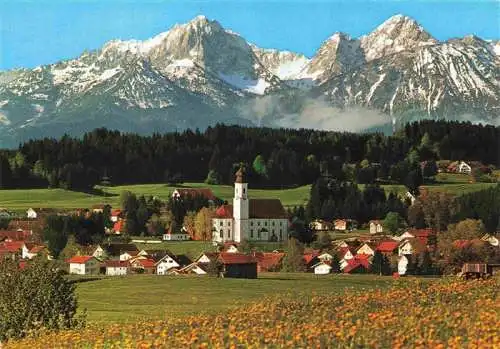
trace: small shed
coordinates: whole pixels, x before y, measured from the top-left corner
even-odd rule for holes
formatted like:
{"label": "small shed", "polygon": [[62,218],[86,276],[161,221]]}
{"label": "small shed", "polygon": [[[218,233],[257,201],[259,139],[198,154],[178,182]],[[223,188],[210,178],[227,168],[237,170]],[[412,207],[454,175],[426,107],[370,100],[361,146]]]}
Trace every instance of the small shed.
{"label": "small shed", "polygon": [[240,278],[247,278],[252,279],[257,278],[257,260],[253,256],[239,253],[233,253],[223,252],[219,254],[218,260],[222,263],[223,267],[223,277]]}

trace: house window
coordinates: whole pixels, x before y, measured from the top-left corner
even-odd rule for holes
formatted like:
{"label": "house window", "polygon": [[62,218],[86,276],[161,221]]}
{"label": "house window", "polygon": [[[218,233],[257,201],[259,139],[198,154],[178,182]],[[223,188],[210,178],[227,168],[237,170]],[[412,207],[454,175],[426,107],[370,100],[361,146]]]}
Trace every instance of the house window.
{"label": "house window", "polygon": [[221,228],[220,233],[220,237],[222,240],[223,236],[223,231]]}
{"label": "house window", "polygon": [[228,222],[228,226],[231,226],[231,222],[229,220]]}
{"label": "house window", "polygon": [[253,238],[253,229],[251,229],[250,233],[250,237]]}
{"label": "house window", "polygon": [[263,225],[267,226],[268,224],[267,225],[268,222],[267,221],[263,223],[265,224]]}
{"label": "house window", "polygon": [[251,220],[250,225],[253,226],[254,224],[253,220],[252,222]]}
{"label": "house window", "polygon": [[246,192],[246,189],[244,187],[243,189],[243,194],[247,193]]}
{"label": "house window", "polygon": [[273,226],[275,226],[275,222],[273,220],[272,225]]}
{"label": "house window", "polygon": [[282,220],[280,223],[280,226],[284,225],[283,224]]}
{"label": "house window", "polygon": [[223,226],[223,221],[220,221],[220,226]]}
{"label": "house window", "polygon": [[229,240],[231,236],[230,231],[229,229],[227,232],[227,236]]}
{"label": "house window", "polygon": [[283,240],[282,233],[281,229],[280,232],[279,236],[280,240]]}
{"label": "house window", "polygon": [[260,239],[261,237],[261,233],[259,230],[257,233],[257,238]]}
{"label": "house window", "polygon": [[260,224],[261,222],[259,220],[258,225],[258,226],[262,225]]}

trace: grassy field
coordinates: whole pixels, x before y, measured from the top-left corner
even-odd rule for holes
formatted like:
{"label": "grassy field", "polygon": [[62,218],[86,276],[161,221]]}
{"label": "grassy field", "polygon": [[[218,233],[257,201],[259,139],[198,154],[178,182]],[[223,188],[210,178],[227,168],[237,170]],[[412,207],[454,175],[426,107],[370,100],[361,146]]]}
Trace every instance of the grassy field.
{"label": "grassy field", "polygon": [[323,294],[343,291],[347,286],[356,289],[367,289],[387,286],[393,282],[391,278],[368,275],[331,275],[318,277],[313,274],[304,274],[268,273],[259,275],[259,279],[220,279],[207,277],[185,276],[181,277],[146,275],[132,275],[124,277],[110,277],[99,280],[79,283],[77,289],[80,309],[86,309],[89,322],[109,323],[116,322],[130,322],[146,318],[167,318],[182,315],[219,312],[227,310],[232,307],[258,300],[265,296],[307,293]]}
{"label": "grassy field", "polygon": [[[20,211],[33,207],[37,208],[41,207],[62,208],[84,208],[101,203],[107,203],[113,206],[119,206],[119,196],[122,191],[128,190],[139,195],[147,195],[156,196],[166,201],[176,186],[170,186],[163,184],[146,184],[144,185],[133,185],[110,187],[103,190],[107,195],[96,195],[59,189],[0,190],[0,207]],[[257,189],[249,189],[249,195],[254,198],[279,198],[285,206],[304,205],[307,201],[309,196],[310,186],[303,186],[298,188],[279,190],[281,189],[271,189],[267,190]],[[233,188],[230,186],[211,186],[201,183],[191,183],[183,185],[186,187],[209,187],[213,190],[214,194],[224,200],[231,200],[233,196]]]}
{"label": "grassy field", "polygon": [[[133,243],[140,249],[165,249],[170,251],[175,254],[184,254],[193,259],[198,257],[202,252],[211,251],[216,251],[216,249],[210,241],[187,241],[177,242],[171,241],[173,242],[164,242],[152,244],[150,243]],[[252,245],[260,251],[271,252],[278,249],[285,249],[286,244],[278,242],[253,242]]]}
{"label": "grassy field", "polygon": [[[31,207],[37,208],[46,207],[65,209],[90,207],[95,204],[107,203],[115,207],[119,206],[119,196],[122,191],[128,190],[139,195],[147,195],[156,196],[166,201],[176,186],[161,184],[144,184],[142,185],[129,185],[104,188],[105,195],[99,195],[56,189],[44,189],[0,190],[0,208],[5,208],[19,212]],[[456,195],[460,195],[480,190],[496,185],[495,183],[469,183],[470,177],[465,175],[457,174],[439,174],[436,178],[436,183],[423,185],[431,191],[441,191]],[[254,198],[279,198],[285,207],[293,206],[306,205],[309,196],[310,185],[289,189],[249,189],[249,195]],[[232,201],[234,187],[225,185],[207,185],[203,183],[185,183],[184,187],[208,187],[212,189],[215,195],[224,200]],[[392,191],[402,195],[407,191],[404,185],[390,185],[381,185],[387,194]],[[365,186],[360,184],[361,189]]]}

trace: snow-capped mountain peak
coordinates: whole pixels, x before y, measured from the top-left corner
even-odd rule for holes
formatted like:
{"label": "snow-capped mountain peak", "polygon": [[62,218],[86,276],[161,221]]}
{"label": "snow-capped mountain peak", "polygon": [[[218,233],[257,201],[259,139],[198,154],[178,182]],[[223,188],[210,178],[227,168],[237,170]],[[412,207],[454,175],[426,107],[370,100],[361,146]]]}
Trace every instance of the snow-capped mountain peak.
{"label": "snow-capped mountain peak", "polygon": [[395,15],[387,20],[376,28],[373,32],[360,38],[361,46],[365,53],[366,60],[369,61],[376,59],[395,53],[416,48],[417,47],[436,44],[437,42],[427,31],[412,18],[402,15]]}
{"label": "snow-capped mountain peak", "polygon": [[34,68],[0,72],[0,146],[15,145],[26,138],[44,136],[58,136],[65,132],[78,135],[97,126],[129,131],[147,132],[198,127],[202,128],[217,122],[252,124],[248,114],[258,114],[258,122],[269,126],[284,125],[278,121],[291,113],[300,119],[302,110],[308,110],[308,102],[321,96],[321,113],[331,117],[329,109],[367,108],[391,115],[394,120],[418,120],[424,117],[453,117],[471,115],[463,118],[497,123],[500,112],[500,42],[471,36],[438,42],[414,20],[399,14],[382,23],[371,33],[360,38],[354,38],[338,31],[326,39],[312,58],[289,51],[260,48],[247,42],[242,36],[203,16],[199,16],[187,23],[175,25],[169,30],[145,40],[111,40],[100,49],[83,53],[80,57]]}

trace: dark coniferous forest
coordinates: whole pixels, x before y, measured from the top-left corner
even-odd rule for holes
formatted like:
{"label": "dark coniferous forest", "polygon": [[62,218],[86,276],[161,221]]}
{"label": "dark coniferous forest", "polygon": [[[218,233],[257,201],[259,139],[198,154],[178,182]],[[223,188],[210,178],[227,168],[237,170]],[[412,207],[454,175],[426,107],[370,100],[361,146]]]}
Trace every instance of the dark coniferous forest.
{"label": "dark coniferous forest", "polygon": [[375,178],[402,183],[420,162],[427,160],[473,160],[499,166],[500,128],[466,123],[438,121],[421,121],[407,126],[392,136],[375,133],[360,134],[300,129],[249,128],[245,127],[217,125],[202,132],[189,130],[179,133],[155,134],[151,136],[142,136],[103,129],[97,129],[79,138],[63,137],[59,139],[40,139],[21,144],[16,151],[6,150],[0,152],[0,188],[59,187],[77,190],[89,190],[95,185],[104,181],[113,185],[124,184],[161,182],[170,183],[189,181],[228,184],[233,182],[235,168],[242,163],[246,164],[250,181],[254,187],[285,187],[314,183],[321,172],[341,176],[347,169],[339,170],[346,164],[352,164],[353,177],[357,183],[373,183]]}

